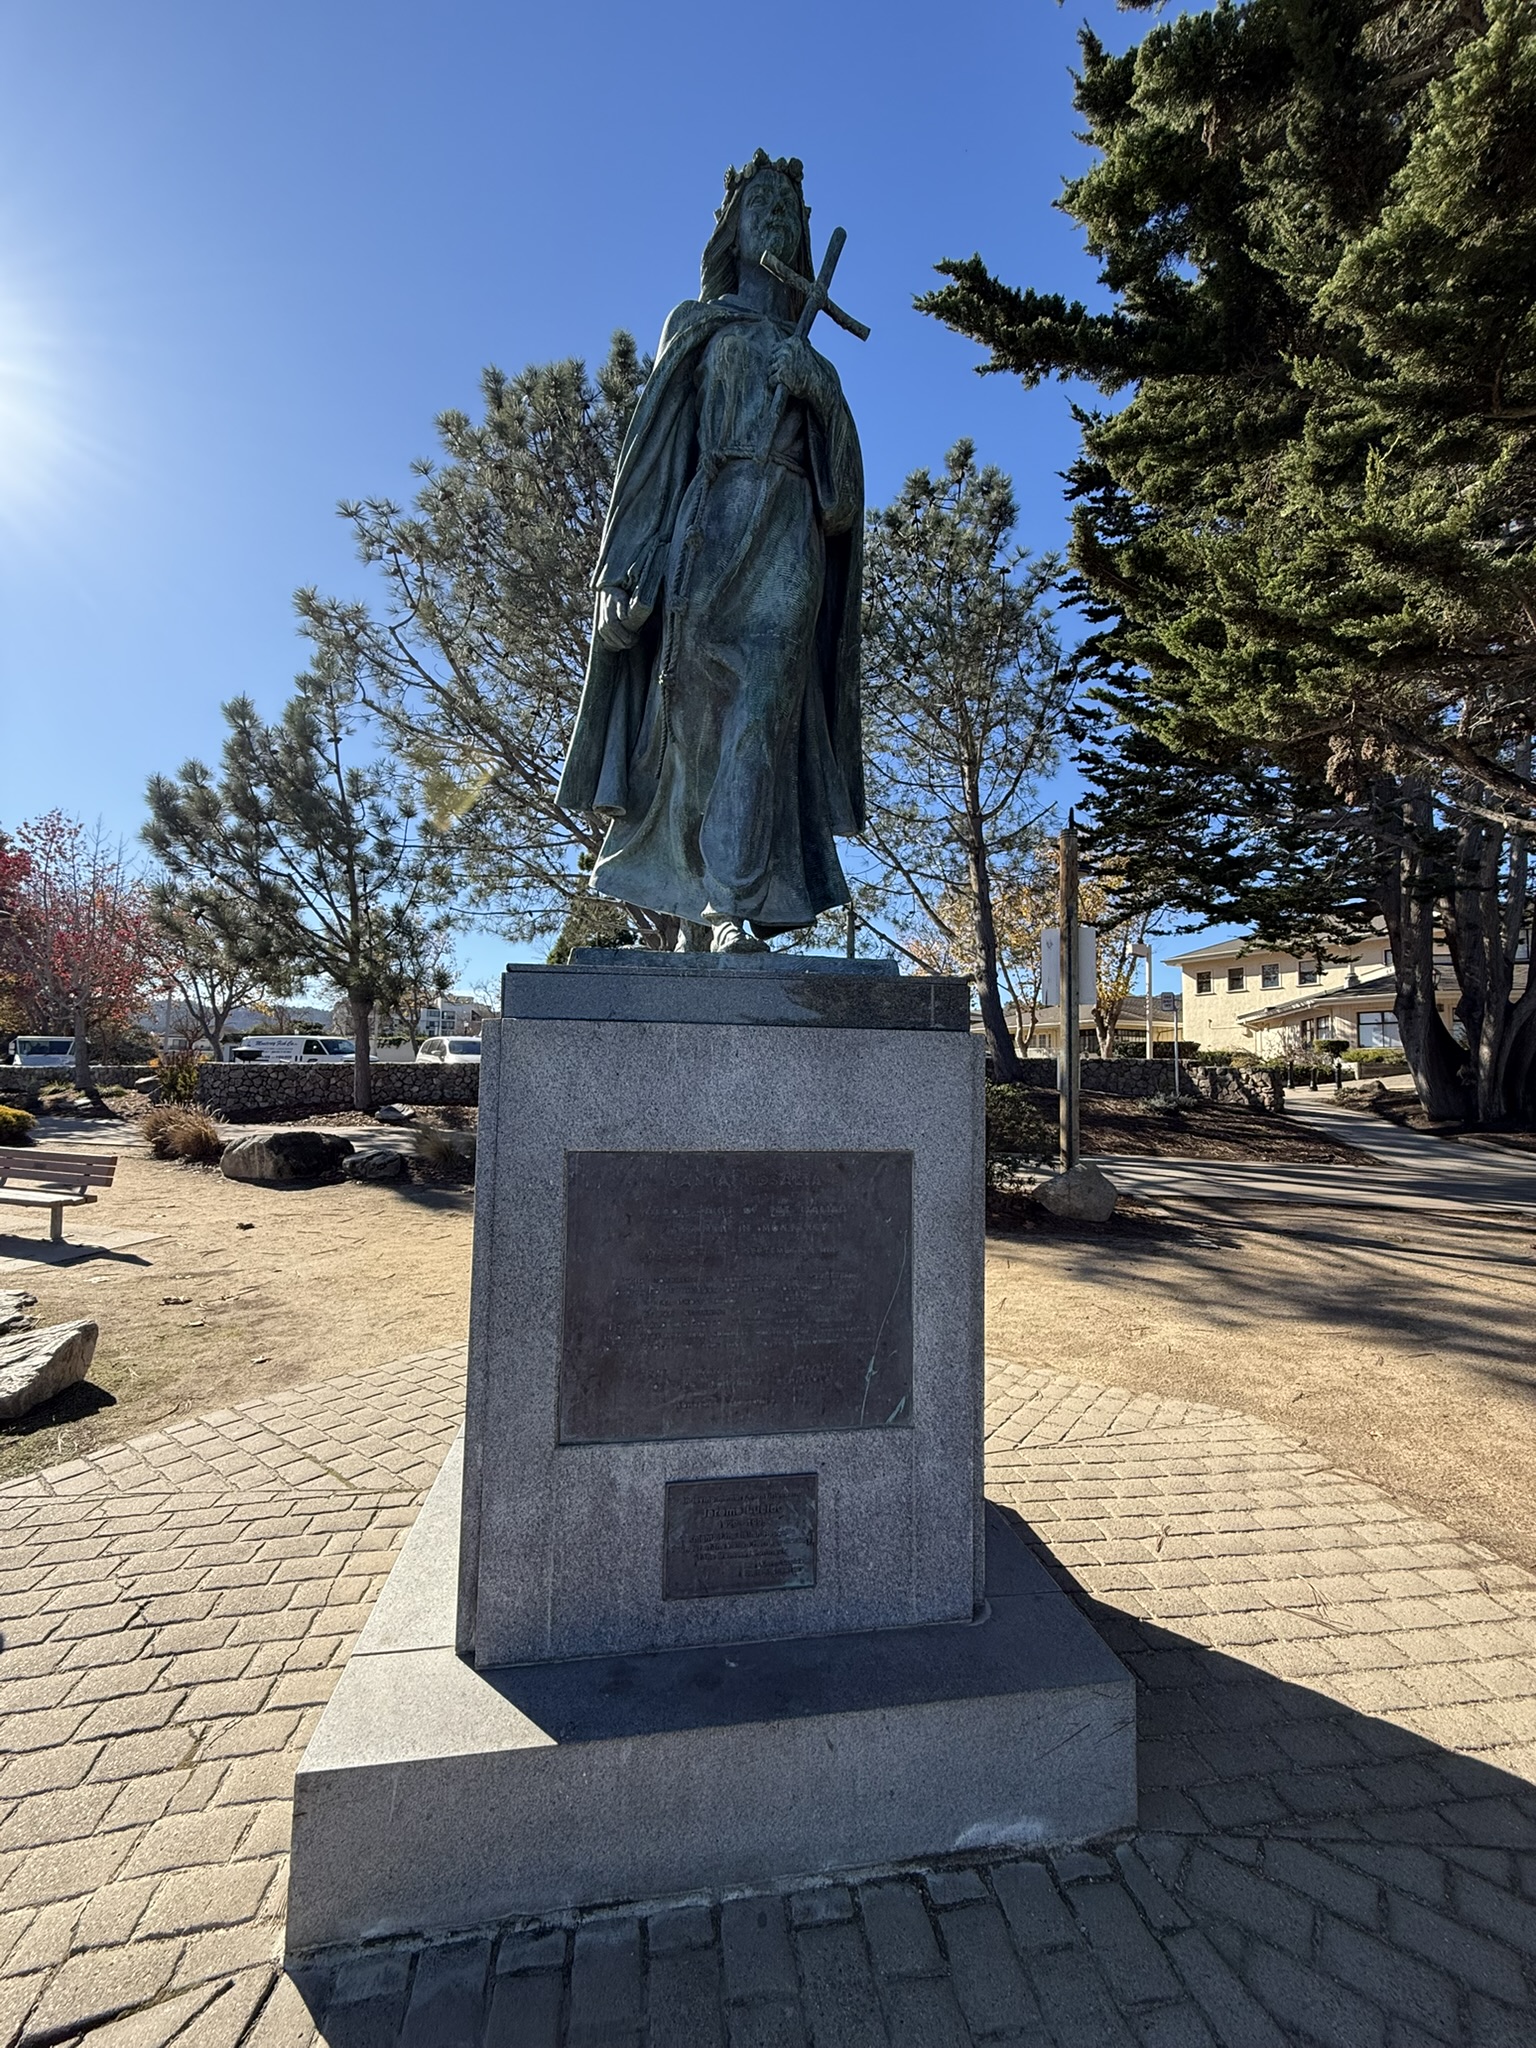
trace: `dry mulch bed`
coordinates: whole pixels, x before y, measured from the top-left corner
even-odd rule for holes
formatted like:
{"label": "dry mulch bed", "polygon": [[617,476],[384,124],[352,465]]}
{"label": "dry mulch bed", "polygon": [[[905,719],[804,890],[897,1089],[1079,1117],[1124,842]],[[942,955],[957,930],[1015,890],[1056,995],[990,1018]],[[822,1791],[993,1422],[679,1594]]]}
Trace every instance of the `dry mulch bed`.
{"label": "dry mulch bed", "polygon": [[[1146,1156],[1174,1156],[1300,1164],[1334,1164],[1367,1158],[1363,1151],[1307,1133],[1284,1116],[1241,1107],[1208,1103],[1201,1098],[1181,1098],[1178,1109],[1160,1110],[1135,1099],[1084,1093],[1081,1104],[1082,1149],[1085,1156],[1119,1153]],[[1053,1127],[1058,1113],[1055,1091],[1029,1091],[1035,1106]]]}

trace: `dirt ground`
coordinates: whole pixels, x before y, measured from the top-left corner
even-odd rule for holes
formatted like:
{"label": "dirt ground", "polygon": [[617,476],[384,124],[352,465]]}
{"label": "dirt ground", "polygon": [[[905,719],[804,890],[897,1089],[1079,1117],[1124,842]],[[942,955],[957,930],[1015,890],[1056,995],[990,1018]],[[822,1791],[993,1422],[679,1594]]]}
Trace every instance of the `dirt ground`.
{"label": "dirt ground", "polygon": [[[65,1211],[65,1235],[83,1244],[107,1235],[152,1234],[156,1239],[59,1267],[14,1255],[46,1242],[47,1212],[0,1211],[1,1288],[34,1292],[40,1324],[92,1317],[102,1329],[89,1381],[19,1422],[0,1425],[0,1480],[250,1396],[464,1340],[466,1332],[473,1201],[469,1187],[396,1182],[274,1189],[235,1183],[211,1168],[156,1161],[140,1150],[121,1150],[114,1185],[92,1209]],[[72,1146],[106,1153],[124,1142],[121,1128],[104,1123]]]}
{"label": "dirt ground", "polygon": [[[993,1354],[1107,1383],[1251,1412],[1498,1552],[1536,1566],[1536,1233],[1506,1220],[1302,1206],[1192,1205],[1132,1213],[1101,1230],[994,1231],[988,1241],[988,1343]],[[96,1317],[103,1330],[90,1382],[0,1433],[0,1480],[259,1393],[464,1340],[473,1201],[468,1188],[383,1183],[269,1191],[126,1150],[113,1188],[96,1208],[68,1215],[66,1232],[82,1243],[110,1234],[152,1233],[157,1240],[56,1267],[14,1255],[46,1240],[46,1219],[0,1217],[0,1287],[35,1291],[41,1321]],[[112,1150],[114,1131],[104,1126],[89,1149]]]}
{"label": "dirt ground", "polygon": [[1207,1402],[1262,1417],[1321,1455],[1503,1554],[1536,1569],[1536,1243],[1530,1224],[1398,1211],[1248,1204],[1169,1204],[1161,1221],[1153,1214],[1090,1230],[991,1234],[988,1247],[987,1322],[990,1351],[1015,1361],[1139,1391]]}
{"label": "dirt ground", "polygon": [[[1355,1148],[1323,1138],[1279,1114],[1266,1114],[1242,1107],[1213,1104],[1198,1098],[1181,1099],[1178,1109],[1156,1110],[1134,1099],[1086,1093],[1081,1098],[1082,1149],[1085,1155],[1128,1154],[1309,1164],[1341,1163],[1368,1156]],[[1059,1117],[1055,1091],[1031,1091],[1036,1106],[1053,1130]]]}

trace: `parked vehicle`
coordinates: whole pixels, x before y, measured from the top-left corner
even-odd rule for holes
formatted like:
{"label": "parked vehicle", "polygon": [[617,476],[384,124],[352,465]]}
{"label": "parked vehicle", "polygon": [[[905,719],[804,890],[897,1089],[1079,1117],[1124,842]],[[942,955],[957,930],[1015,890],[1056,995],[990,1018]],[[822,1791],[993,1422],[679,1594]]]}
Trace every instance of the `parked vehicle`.
{"label": "parked vehicle", "polygon": [[453,1037],[449,1038],[430,1038],[423,1042],[416,1055],[417,1062],[454,1063],[478,1062],[481,1057],[481,1041],[476,1038]]}
{"label": "parked vehicle", "polygon": [[9,1063],[16,1067],[39,1068],[72,1068],[74,1061],[74,1039],[70,1037],[48,1037],[32,1035],[17,1036],[13,1057]]}
{"label": "parked vehicle", "polygon": [[230,1062],[299,1063],[349,1063],[355,1061],[355,1042],[350,1038],[293,1035],[289,1036],[248,1036],[229,1049]]}

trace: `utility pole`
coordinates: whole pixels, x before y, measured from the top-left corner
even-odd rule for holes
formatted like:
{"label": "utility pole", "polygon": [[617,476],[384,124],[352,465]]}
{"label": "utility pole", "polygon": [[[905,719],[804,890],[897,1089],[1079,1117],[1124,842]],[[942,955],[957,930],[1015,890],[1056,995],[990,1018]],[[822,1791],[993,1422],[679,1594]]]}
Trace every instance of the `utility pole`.
{"label": "utility pole", "polygon": [[1079,887],[1077,830],[1070,810],[1068,824],[1059,839],[1062,1050],[1059,1065],[1060,1151],[1063,1172],[1078,1164],[1080,1131],[1079,1092],[1080,1035],[1079,1024]]}
{"label": "utility pole", "polygon": [[845,950],[847,959],[853,959],[856,955],[857,912],[851,899],[847,905]]}

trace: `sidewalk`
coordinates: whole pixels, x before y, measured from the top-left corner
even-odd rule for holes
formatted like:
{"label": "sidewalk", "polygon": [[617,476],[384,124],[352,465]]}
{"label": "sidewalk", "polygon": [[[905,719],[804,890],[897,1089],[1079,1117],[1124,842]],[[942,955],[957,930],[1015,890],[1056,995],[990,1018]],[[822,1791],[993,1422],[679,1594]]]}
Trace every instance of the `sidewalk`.
{"label": "sidewalk", "polygon": [[1323,1166],[1121,1155],[1094,1159],[1119,1187],[1154,1200],[1163,1195],[1203,1201],[1276,1201],[1425,1210],[1474,1209],[1536,1216],[1536,1159],[1457,1145],[1336,1104],[1328,1096],[1298,1087],[1286,1093],[1286,1113],[1321,1136],[1370,1154],[1370,1161]]}
{"label": "sidewalk", "polygon": [[995,1363],[990,1375],[988,1490],[1031,1525],[1054,1568],[1140,1679],[1142,1831],[1132,1843],[1053,1857],[1008,1854],[750,1898],[714,1899],[369,1951],[293,1982],[278,1972],[289,1801],[294,1763],[460,1416],[463,1354],[443,1351],[228,1409],[1,1488],[0,2040],[119,2048],[457,2048],[645,2042],[660,2048],[1009,2044],[1062,2048],[1277,2048],[1529,2044],[1536,2028],[1536,1581],[1247,1418]]}

